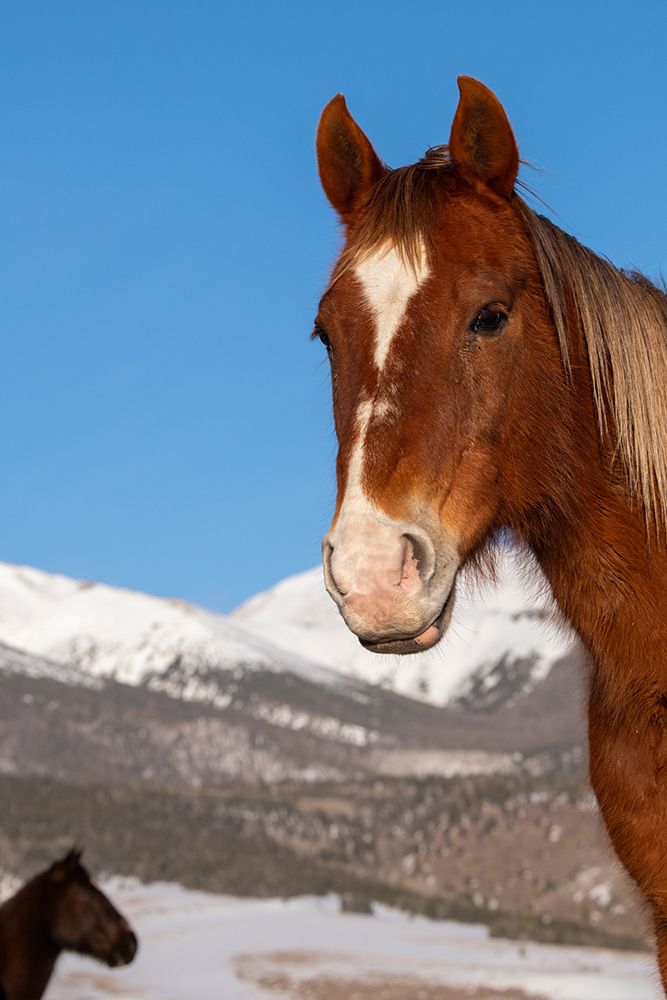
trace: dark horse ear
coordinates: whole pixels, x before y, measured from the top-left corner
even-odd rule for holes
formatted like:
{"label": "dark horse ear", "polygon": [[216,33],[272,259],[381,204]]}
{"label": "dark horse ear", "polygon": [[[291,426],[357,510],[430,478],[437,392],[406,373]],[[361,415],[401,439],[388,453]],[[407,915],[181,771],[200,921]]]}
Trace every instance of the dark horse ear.
{"label": "dark horse ear", "polygon": [[385,169],[365,134],[350,115],[343,94],[338,94],[326,106],[319,121],[316,143],[318,165],[321,182],[327,198],[344,221],[348,221],[353,212],[367,196],[374,183],[384,175]]}
{"label": "dark horse ear", "polygon": [[498,98],[484,85],[471,77],[459,76],[458,81],[460,96],[458,107],[453,121],[449,144],[449,151],[452,163],[459,176],[475,187],[485,186],[506,197],[511,195],[517,178],[519,163],[518,148],[506,114]]}
{"label": "dark horse ear", "polygon": [[53,877],[57,880],[61,880],[76,871],[80,865],[83,849],[72,847],[64,857],[52,865],[52,869]]}

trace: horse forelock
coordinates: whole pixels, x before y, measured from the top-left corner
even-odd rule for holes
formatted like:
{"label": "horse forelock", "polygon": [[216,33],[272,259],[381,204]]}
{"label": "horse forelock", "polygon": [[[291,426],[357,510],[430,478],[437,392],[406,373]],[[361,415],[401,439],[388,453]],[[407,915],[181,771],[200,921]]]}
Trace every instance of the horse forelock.
{"label": "horse forelock", "polygon": [[348,241],[336,264],[329,288],[346,273],[383,248],[391,246],[404,264],[416,273],[422,268],[425,253],[431,248],[441,214],[439,208],[449,193],[447,179],[454,175],[445,147],[433,147],[415,164],[388,170],[374,186],[370,195],[348,232]]}

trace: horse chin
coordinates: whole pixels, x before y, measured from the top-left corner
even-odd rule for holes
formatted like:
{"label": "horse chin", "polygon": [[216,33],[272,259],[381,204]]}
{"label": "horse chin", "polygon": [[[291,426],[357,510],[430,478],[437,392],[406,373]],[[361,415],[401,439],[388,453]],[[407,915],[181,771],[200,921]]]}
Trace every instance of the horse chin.
{"label": "horse chin", "polygon": [[109,968],[119,968],[128,965],[132,962],[134,956],[130,957],[117,952],[106,957],[105,962]]}
{"label": "horse chin", "polygon": [[407,655],[424,652],[438,644],[448,629],[454,607],[456,587],[454,583],[439,614],[428,627],[416,636],[380,641],[359,640],[362,646],[369,651],[379,654]]}

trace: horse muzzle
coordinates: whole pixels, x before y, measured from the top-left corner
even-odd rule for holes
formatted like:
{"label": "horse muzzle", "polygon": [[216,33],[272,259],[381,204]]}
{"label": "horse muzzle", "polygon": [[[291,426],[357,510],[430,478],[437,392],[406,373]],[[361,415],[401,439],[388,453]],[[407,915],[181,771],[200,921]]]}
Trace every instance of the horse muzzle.
{"label": "horse muzzle", "polygon": [[129,965],[134,959],[138,950],[138,939],[134,933],[130,930],[122,934],[122,935],[116,942],[108,956],[107,963],[110,967],[119,967]]}
{"label": "horse muzzle", "polygon": [[360,638],[361,644],[368,650],[375,653],[405,655],[426,651],[436,645],[447,631],[451,618],[455,601],[456,587],[454,582],[439,614],[427,628],[415,635],[371,640]]}
{"label": "horse muzzle", "polygon": [[351,515],[344,512],[332,531],[323,541],[323,562],[326,587],[348,626],[365,648],[373,652],[405,655],[429,649],[440,641],[450,622],[455,596],[454,582],[459,563],[455,540],[440,530],[434,544],[433,533],[414,523],[398,522],[374,512],[362,511]]}

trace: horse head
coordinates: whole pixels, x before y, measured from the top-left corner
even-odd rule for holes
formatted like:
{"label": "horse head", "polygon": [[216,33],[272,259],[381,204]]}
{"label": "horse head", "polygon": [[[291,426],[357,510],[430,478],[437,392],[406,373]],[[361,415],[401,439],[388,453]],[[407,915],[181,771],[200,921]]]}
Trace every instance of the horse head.
{"label": "horse head", "polygon": [[127,920],[123,917],[99,888],[93,883],[87,870],[81,863],[81,851],[72,849],[61,859],[53,864],[46,873],[49,887],[49,900],[48,904],[50,933],[58,948],[88,955],[111,967],[129,964],[135,957],[138,945],[137,939]]}
{"label": "horse head", "polygon": [[[437,643],[448,625],[458,571],[493,532],[528,509],[541,484],[530,468],[530,414],[542,411],[546,385],[562,372],[558,342],[548,312],[539,269],[514,194],[520,154],[502,105],[484,85],[464,76],[448,145],[430,150],[418,164],[393,170],[385,167],[339,95],[324,108],[317,134],[318,165],[324,191],[345,225],[345,245],[319,306],[314,333],[325,345],[331,363],[334,416],[339,445],[337,464],[338,495],[332,525],[322,544],[326,586],[350,628],[370,651],[414,653]],[[549,414],[544,414],[544,434],[549,437]]]}

